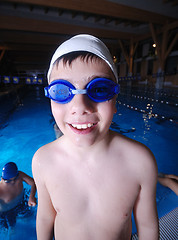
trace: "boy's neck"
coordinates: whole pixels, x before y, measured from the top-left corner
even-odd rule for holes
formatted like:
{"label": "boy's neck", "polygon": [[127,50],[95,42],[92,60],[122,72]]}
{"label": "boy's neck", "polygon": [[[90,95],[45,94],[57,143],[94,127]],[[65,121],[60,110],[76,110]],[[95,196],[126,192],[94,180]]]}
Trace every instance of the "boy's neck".
{"label": "boy's neck", "polygon": [[78,145],[72,142],[68,139],[66,137],[66,140],[64,135],[63,138],[63,143],[65,146],[66,151],[71,153],[72,154],[84,157],[99,154],[101,152],[107,151],[107,149],[109,146],[110,140],[111,142],[112,135],[111,131],[108,131],[108,133],[104,138],[99,141],[94,143],[94,144],[86,146],[80,145]]}

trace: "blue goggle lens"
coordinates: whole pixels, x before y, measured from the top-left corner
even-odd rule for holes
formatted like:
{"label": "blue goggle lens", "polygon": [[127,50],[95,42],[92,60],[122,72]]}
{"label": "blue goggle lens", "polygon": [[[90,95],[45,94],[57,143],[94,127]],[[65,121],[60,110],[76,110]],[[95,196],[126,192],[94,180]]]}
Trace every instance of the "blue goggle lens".
{"label": "blue goggle lens", "polygon": [[114,96],[115,95],[119,93],[119,85],[112,81],[113,80],[105,79],[101,78],[96,81],[92,81],[88,83],[87,88],[87,93],[90,99],[96,102],[101,102],[109,100],[113,98]]}
{"label": "blue goggle lens", "polygon": [[119,85],[112,81],[112,80],[104,78],[97,78],[95,79],[94,79],[88,83],[85,89],[77,89],[69,82],[65,80],[56,80],[52,82],[49,86],[45,88],[45,96],[48,97],[54,101],[62,104],[67,103],[71,101],[75,94],[87,94],[87,95],[92,101],[97,102],[101,102],[106,101],[112,99],[115,95],[119,93]]}
{"label": "blue goggle lens", "polygon": [[45,89],[45,95],[54,101],[61,103],[65,103],[69,102],[73,98],[73,94],[71,90],[76,88],[69,82],[64,80],[57,80],[53,82],[46,88]]}

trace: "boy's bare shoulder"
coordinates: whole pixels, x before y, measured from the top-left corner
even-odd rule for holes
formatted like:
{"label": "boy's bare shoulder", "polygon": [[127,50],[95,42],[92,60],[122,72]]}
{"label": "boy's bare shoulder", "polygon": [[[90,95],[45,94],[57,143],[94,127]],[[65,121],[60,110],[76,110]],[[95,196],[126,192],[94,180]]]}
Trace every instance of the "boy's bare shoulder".
{"label": "boy's bare shoulder", "polygon": [[[45,179],[41,176],[46,176],[47,172],[54,166],[55,169],[55,161],[58,149],[56,141],[58,140],[56,140],[54,141],[49,143],[39,148],[35,153],[32,160],[32,170],[35,180],[40,179]],[[40,171],[40,175],[39,173]]]}
{"label": "boy's bare shoulder", "polygon": [[112,138],[119,147],[125,150],[131,149],[129,150],[132,151],[136,153],[137,153],[138,149],[140,151],[146,151],[150,152],[150,149],[145,145],[140,142],[137,141],[125,136],[120,134],[116,132],[113,132],[112,135],[113,137]]}
{"label": "boy's bare shoulder", "polygon": [[58,151],[56,150],[60,148],[59,139],[58,139],[56,140],[55,140],[42,146],[35,152],[34,157],[35,158],[45,155],[45,156],[49,154],[50,156],[51,154],[51,152]]}
{"label": "boy's bare shoulder", "polygon": [[114,132],[114,144],[116,149],[119,153],[129,165],[137,171],[148,172],[154,171],[155,172],[157,170],[156,161],[154,156],[150,149],[145,145],[139,142],[124,136],[116,133],[116,135]]}
{"label": "boy's bare shoulder", "polygon": [[34,166],[41,165],[39,166],[43,166],[47,164],[48,164],[49,161],[52,161],[53,157],[53,156],[57,150],[57,145],[56,141],[58,141],[56,140],[52,142],[51,142],[40,147],[35,153],[32,160],[32,165]]}

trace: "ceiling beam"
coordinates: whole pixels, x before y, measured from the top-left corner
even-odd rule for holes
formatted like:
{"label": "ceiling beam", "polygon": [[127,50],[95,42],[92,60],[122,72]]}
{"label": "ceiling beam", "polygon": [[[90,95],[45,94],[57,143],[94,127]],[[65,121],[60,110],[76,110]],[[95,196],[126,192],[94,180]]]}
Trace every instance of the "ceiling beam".
{"label": "ceiling beam", "polygon": [[2,49],[0,56],[0,63],[4,55],[6,50],[4,49]]}
{"label": "ceiling beam", "polygon": [[119,39],[119,38],[124,39],[130,39],[131,37],[135,37],[135,34],[120,32],[112,30],[108,30],[83,26],[80,26],[71,24],[67,24],[56,22],[51,22],[44,20],[39,20],[26,18],[10,16],[2,16],[1,14],[0,19],[0,29],[9,30],[27,31],[43,33],[56,34],[62,34],[73,35],[83,33],[87,33],[92,34],[98,37],[102,38]]}
{"label": "ceiling beam", "polygon": [[178,28],[178,21],[175,21],[171,23],[170,24],[166,23],[163,28],[163,30],[169,31],[170,30],[176,28]]}
{"label": "ceiling beam", "polygon": [[54,50],[54,47],[47,46],[47,47],[44,45],[39,45],[23,44],[14,44],[10,43],[12,44],[7,44],[1,45],[0,43],[0,50],[16,51],[22,52],[23,51],[27,51],[32,52],[30,51],[36,52],[34,51],[43,52],[47,52],[51,49],[52,50]]}
{"label": "ceiling beam", "polygon": [[153,23],[160,24],[165,24],[167,20],[168,21],[172,21],[176,19],[169,17],[156,13],[124,5],[104,0],[89,0],[91,1],[85,0],[59,0],[61,1],[52,0],[4,0],[4,2],[10,2],[19,3],[32,4],[42,6],[58,8],[76,11],[82,12],[107,16],[115,18],[120,18],[138,21],[146,22],[150,22],[150,19]]}
{"label": "ceiling beam", "polygon": [[47,45],[57,45],[61,43],[66,40],[66,37],[65,37],[61,35],[48,34],[29,32],[24,31],[8,30],[0,30],[0,35],[1,45],[2,43],[6,44],[13,43],[13,44],[17,43],[22,44],[29,44],[34,45],[32,44]]}

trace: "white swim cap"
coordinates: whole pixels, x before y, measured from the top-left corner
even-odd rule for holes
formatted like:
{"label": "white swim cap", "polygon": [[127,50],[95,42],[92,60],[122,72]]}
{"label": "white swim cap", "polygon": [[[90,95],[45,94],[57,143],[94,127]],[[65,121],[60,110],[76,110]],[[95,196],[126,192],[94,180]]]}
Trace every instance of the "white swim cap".
{"label": "white swim cap", "polygon": [[53,65],[58,58],[66,54],[77,51],[84,51],[92,53],[104,60],[109,66],[111,69],[117,81],[118,81],[118,76],[117,71],[115,66],[111,55],[108,49],[104,43],[99,39],[91,35],[85,34],[80,34],[71,38],[60,45],[57,49],[52,57],[47,75],[48,81],[53,67]]}

